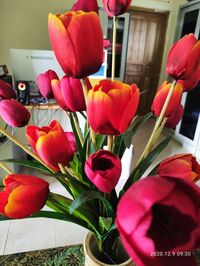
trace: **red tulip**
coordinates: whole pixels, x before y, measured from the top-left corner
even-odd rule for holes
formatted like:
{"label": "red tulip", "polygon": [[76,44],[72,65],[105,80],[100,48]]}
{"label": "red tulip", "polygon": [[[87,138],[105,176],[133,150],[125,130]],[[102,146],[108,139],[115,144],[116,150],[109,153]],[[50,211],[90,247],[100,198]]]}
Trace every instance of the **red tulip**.
{"label": "red tulip", "polygon": [[13,98],[14,99],[16,98],[16,94],[14,90],[10,84],[0,79],[0,98],[5,99],[9,99]]}
{"label": "red tulip", "polygon": [[77,0],[77,1],[73,6],[71,10],[72,11],[76,11],[81,10],[85,12],[89,12],[93,11],[97,13],[98,15],[98,5],[97,0]]}
{"label": "red tulip", "polygon": [[100,191],[108,193],[112,190],[114,189],[117,184],[121,174],[121,170],[122,168],[121,164],[121,160],[115,155],[111,152],[106,150],[98,150],[97,152],[91,155],[88,159],[85,164],[85,172],[87,176],[90,180]]}
{"label": "red tulip", "polygon": [[0,213],[11,218],[25,218],[42,209],[47,199],[49,192],[49,184],[42,179],[34,176],[18,174],[10,174],[4,180],[5,189],[0,193]]}
{"label": "red tulip", "polygon": [[164,160],[160,163],[158,168],[157,170],[157,174],[161,176],[177,177],[185,179],[192,181],[198,181],[200,178],[200,166],[193,155],[185,153],[186,154],[180,154],[172,156]]}
{"label": "red tulip", "polygon": [[49,70],[44,73],[39,74],[37,77],[37,83],[39,90],[42,95],[43,96],[48,99],[53,98],[53,93],[51,83],[51,81],[55,79],[57,80],[59,79],[55,71],[51,70]]}
{"label": "red tulip", "polygon": [[30,145],[31,145],[36,154],[50,167],[55,170],[59,170],[58,164],[60,163],[64,165],[68,165],[73,158],[75,151],[76,147],[75,142],[75,138],[73,137],[71,132],[65,133],[59,123],[55,120],[50,123],[49,126],[42,127],[40,128],[36,126],[27,126],[26,131],[26,136]]}
{"label": "red tulip", "polygon": [[94,88],[89,91],[87,101],[87,111],[88,121],[91,127],[95,132],[108,135],[115,135],[123,133],[127,129],[135,115],[138,106],[139,100],[139,90],[135,84],[130,85],[117,81],[105,80],[101,80]]}
{"label": "red tulip", "polygon": [[169,52],[167,60],[166,69],[167,73],[171,76],[176,80],[181,79],[181,80],[188,79],[189,79],[192,74],[192,73],[197,72],[196,71],[200,64],[200,41],[197,40],[194,34],[190,33],[192,34],[186,35],[173,45]]}
{"label": "red tulip", "polygon": [[5,99],[1,101],[0,102],[0,114],[2,118],[5,122],[11,126],[16,127],[22,127],[26,125],[29,121],[30,117],[30,113],[29,112],[22,104],[17,101],[13,99]]}
{"label": "red tulip", "polygon": [[182,80],[177,81],[181,83],[183,87],[183,91],[189,91],[195,88],[198,83],[200,80],[200,65],[195,72],[193,72],[189,78],[190,79]]}
{"label": "red tulip", "polygon": [[180,266],[197,265],[192,253],[187,257],[182,255],[194,250],[200,246],[200,188],[196,185],[189,181],[178,178],[163,177],[157,176],[150,176],[142,179],[131,186],[125,193],[118,204],[116,216],[116,223],[123,244],[126,250],[137,266],[175,266],[182,265]]}
{"label": "red tulip", "polygon": [[75,78],[82,78],[90,75],[97,72],[102,65],[103,53],[103,36],[101,27],[99,17],[95,12],[72,11],[61,15],[56,15],[50,14],[48,24],[51,43],[56,56],[62,68],[66,75],[71,76]]}
{"label": "red tulip", "polygon": [[112,17],[113,16],[117,16],[122,14],[128,11],[129,8],[131,4],[131,0],[103,0],[103,3],[105,11],[106,12],[108,16]]}
{"label": "red tulip", "polygon": [[[86,110],[85,100],[84,97],[82,85],[80,80],[70,77],[64,76],[60,81],[58,80],[53,80],[52,83],[53,94],[61,108],[67,111],[73,112]],[[88,89],[91,89],[91,85],[88,79],[86,79]]]}
{"label": "red tulip", "polygon": [[[161,112],[165,101],[169,92],[170,88],[172,84],[165,81],[161,85],[154,98],[151,109],[155,116],[159,116]],[[166,117],[170,116],[171,114],[175,112],[177,108],[180,104],[182,95],[182,85],[179,83],[176,84],[176,85],[172,96],[166,111],[165,114]]]}
{"label": "red tulip", "polygon": [[176,127],[176,126],[182,118],[184,113],[184,109],[182,105],[180,104],[174,112],[172,113],[171,114],[168,118],[166,124],[167,127],[172,128],[172,129]]}

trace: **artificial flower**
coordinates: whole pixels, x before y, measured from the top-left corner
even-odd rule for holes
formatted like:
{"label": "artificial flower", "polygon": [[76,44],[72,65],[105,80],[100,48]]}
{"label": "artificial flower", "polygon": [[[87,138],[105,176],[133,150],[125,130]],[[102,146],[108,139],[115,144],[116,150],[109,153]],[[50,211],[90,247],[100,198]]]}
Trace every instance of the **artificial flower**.
{"label": "artificial flower", "polygon": [[30,113],[21,103],[14,99],[4,99],[0,101],[0,115],[3,120],[9,125],[15,127],[22,127],[26,125],[29,122],[30,118]]}
{"label": "artificial flower", "polygon": [[[116,218],[117,227],[123,244],[126,250],[137,266],[166,266],[171,265],[175,266],[179,265],[183,266],[196,265],[192,254],[187,260],[176,254],[179,252],[188,251],[192,251],[199,247],[200,243],[200,222],[199,218],[200,210],[200,190],[198,186],[189,181],[180,178],[170,177],[151,176],[142,179],[131,186],[125,193],[118,204]],[[175,254],[173,258],[164,255],[171,254]],[[163,256],[155,255],[162,251]]]}
{"label": "artificial flower", "polygon": [[198,41],[193,33],[189,33],[191,34],[186,35],[174,44],[170,50],[169,54],[168,55],[166,66],[166,72],[176,80],[180,80],[189,79],[192,74],[196,71],[200,64],[200,41]]}
{"label": "artificial flower", "polygon": [[94,12],[72,11],[66,13],[62,15],[57,15],[49,14],[49,18],[48,23],[49,33],[52,46],[58,61],[66,75],[71,76],[75,78],[83,78],[97,72],[102,65],[103,55],[103,35],[100,23],[99,16]]}
{"label": "artificial flower", "polygon": [[0,213],[11,218],[25,218],[42,209],[47,199],[49,192],[49,184],[44,180],[35,176],[18,174],[9,174],[3,181],[5,186],[4,190],[0,194]]}
{"label": "artificial flower", "polygon": [[120,15],[128,11],[129,8],[131,4],[131,0],[103,0],[103,3],[105,11],[107,14],[107,15],[111,17]]}
{"label": "artificial flower", "polygon": [[55,71],[51,70],[49,70],[44,73],[39,74],[37,77],[37,82],[38,88],[42,96],[43,96],[48,99],[53,98],[54,95],[53,94],[51,83],[52,80],[55,79],[59,79]]}
{"label": "artificial flower", "polygon": [[0,99],[13,99],[11,98],[15,99],[16,98],[16,94],[12,86],[8,83],[0,79]]}
{"label": "artificial flower", "polygon": [[112,190],[114,189],[118,182],[122,170],[121,161],[118,157],[111,152],[106,150],[101,149],[91,155],[88,159],[85,164],[85,172],[87,176],[90,180],[100,191],[108,193]]}
{"label": "artificial flower", "polygon": [[65,133],[60,124],[55,120],[50,123],[50,125],[44,127],[30,126],[26,126],[26,136],[30,145],[31,145],[36,154],[50,167],[55,170],[59,170],[58,164],[68,165],[73,158],[75,152],[76,150],[75,139],[70,132]]}
{"label": "artificial flower", "polygon": [[180,121],[182,118],[184,113],[184,109],[181,103],[176,109],[175,111],[171,113],[166,122],[166,126],[169,128],[173,128],[172,129],[176,127],[176,126]]}
{"label": "artificial flower", "polygon": [[[167,82],[168,81],[164,81],[159,88],[154,98],[151,109],[155,116],[159,116],[163,107],[165,101],[170,90],[172,84]],[[165,113],[165,117],[167,117],[169,116],[176,111],[177,107],[180,105],[182,94],[183,89],[182,88],[182,84],[178,83],[177,83],[174,89],[174,91],[169,103],[167,109]]]}
{"label": "artificial flower", "polygon": [[97,133],[109,135],[117,135],[123,133],[127,129],[135,115],[138,106],[140,94],[136,84],[129,85],[118,81],[105,80],[101,80],[98,85],[97,85],[89,91],[87,101],[87,111],[88,121],[92,129]]}
{"label": "artificial flower", "polygon": [[98,15],[98,5],[97,0],[88,0],[90,1],[82,0],[77,0],[75,4],[73,6],[71,10],[72,11],[76,11],[81,10],[85,12],[89,12],[93,11],[97,13]]}
{"label": "artificial flower", "polygon": [[[65,76],[59,81],[60,80],[53,80],[52,83],[53,94],[59,105],[63,110],[69,111],[71,112],[82,111],[86,110],[85,100],[84,97],[82,85],[81,80],[77,79],[71,77]],[[86,79],[85,78],[88,89],[91,89],[91,85],[88,79]]]}
{"label": "artificial flower", "polygon": [[157,174],[161,176],[178,177],[192,181],[198,181],[200,178],[200,166],[197,161],[195,157],[191,154],[183,153],[185,154],[180,154],[172,156],[164,160],[160,163],[158,168],[157,170]]}

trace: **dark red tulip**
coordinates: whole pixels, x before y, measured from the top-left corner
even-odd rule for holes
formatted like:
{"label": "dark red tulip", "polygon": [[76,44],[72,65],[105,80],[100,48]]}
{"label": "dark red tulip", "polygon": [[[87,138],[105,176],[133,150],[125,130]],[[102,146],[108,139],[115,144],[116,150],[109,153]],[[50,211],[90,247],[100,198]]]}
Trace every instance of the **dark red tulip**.
{"label": "dark red tulip", "polygon": [[77,0],[75,4],[73,6],[71,10],[72,11],[76,11],[81,10],[85,12],[89,12],[93,11],[97,13],[98,15],[98,5],[97,0]]}
{"label": "dark red tulip", "polygon": [[166,72],[176,80],[182,80],[189,79],[192,74],[197,71],[198,66],[199,68],[200,62],[200,41],[198,41],[193,33],[188,34],[190,35],[186,35],[173,45],[168,55],[166,66]]}
{"label": "dark red tulip", "polygon": [[200,178],[200,165],[192,154],[188,154],[186,153],[184,154],[178,154],[170,157],[162,161],[159,165],[159,166],[157,170],[157,174],[161,176],[177,177],[185,179],[192,181],[198,181]]}
{"label": "dark red tulip", "polygon": [[166,125],[167,127],[172,128],[172,129],[176,127],[176,126],[182,118],[184,113],[184,109],[182,105],[183,104],[180,104],[173,113],[171,113],[167,120]]}
{"label": "dark red tulip", "polygon": [[40,178],[34,176],[18,174],[10,174],[3,181],[5,186],[4,190],[0,194],[0,213],[11,218],[25,218],[42,209],[47,199],[49,192],[49,184],[44,180]]}
{"label": "dark red tulip", "polygon": [[72,11],[66,13],[62,15],[56,15],[50,14],[49,16],[48,25],[51,43],[57,59],[63,70],[66,75],[76,78],[83,78],[97,72],[102,65],[103,55],[103,35],[100,23],[99,16],[94,12]]}
{"label": "dark red tulip", "polygon": [[26,131],[26,136],[30,145],[31,145],[36,154],[49,166],[55,170],[59,170],[58,164],[68,165],[71,160],[72,160],[76,150],[75,137],[74,139],[73,133],[69,132],[65,132],[60,125],[55,119],[49,126],[40,127],[34,126],[27,126]]}
{"label": "dark red tulip", "polygon": [[12,99],[5,99],[1,101],[0,102],[0,115],[5,122],[11,126],[16,127],[22,127],[26,125],[29,122],[30,118],[30,114],[28,110],[20,103],[16,100]]}
{"label": "dark red tulip", "polygon": [[37,76],[37,82],[38,88],[42,96],[43,96],[48,99],[53,98],[54,95],[53,94],[51,83],[52,80],[57,79],[57,80],[59,79],[55,71],[51,70],[49,70],[44,73],[42,73]]}
{"label": "dark red tulip", "polygon": [[87,176],[90,180],[100,191],[108,193],[112,190],[114,189],[117,184],[121,174],[121,168],[122,170],[121,162],[120,158],[119,158],[111,152],[106,150],[98,150],[97,152],[92,154],[88,159],[85,164],[85,172]]}
{"label": "dark red tulip", "polygon": [[[197,266],[194,256],[192,252],[200,247],[200,188],[190,181],[184,180],[180,178],[171,177],[149,176],[134,183],[123,195],[117,207],[116,220],[117,227],[123,244],[128,254],[138,266],[179,266],[189,266],[187,265]],[[180,254],[186,254],[186,256],[180,256]],[[189,251],[191,253],[185,253]]]}
{"label": "dark red tulip", "polygon": [[[51,84],[52,84],[52,88],[54,96],[60,106],[63,110],[69,111],[71,112],[82,111],[86,110],[85,100],[84,97],[82,85],[81,80],[77,79],[71,77],[65,76],[59,81],[60,80],[53,80]],[[91,89],[91,85],[88,79],[86,79],[86,81],[88,89]]]}
{"label": "dark red tulip", "polygon": [[13,99],[11,98],[15,99],[16,98],[16,94],[12,86],[8,83],[0,79],[0,98],[3,99]]}
{"label": "dark red tulip", "polygon": [[200,80],[200,65],[195,72],[193,72],[189,78],[190,79],[180,80],[178,82],[182,83],[183,89],[183,91],[189,91],[195,88]]}
{"label": "dark red tulip", "polygon": [[107,15],[111,17],[120,15],[128,11],[129,8],[131,4],[131,0],[103,0],[103,3],[105,11],[107,14]]}
{"label": "dark red tulip", "polygon": [[[172,84],[165,81],[165,82],[162,83],[157,92],[154,98],[151,109],[152,109],[152,111],[156,117],[160,115],[161,112],[165,101],[170,90]],[[182,84],[178,83],[176,85],[172,96],[166,111],[165,113],[165,117],[169,117],[171,114],[175,112],[177,108],[180,104],[182,95]]]}

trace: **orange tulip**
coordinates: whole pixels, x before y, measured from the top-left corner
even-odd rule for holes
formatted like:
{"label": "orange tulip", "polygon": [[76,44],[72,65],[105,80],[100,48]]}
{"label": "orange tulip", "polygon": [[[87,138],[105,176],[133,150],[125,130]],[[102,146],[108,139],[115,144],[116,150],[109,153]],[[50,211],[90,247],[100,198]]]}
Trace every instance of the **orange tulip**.
{"label": "orange tulip", "polygon": [[51,43],[57,59],[66,75],[71,76],[77,78],[82,78],[92,74],[98,71],[101,66],[103,57],[103,36],[101,27],[99,17],[96,12],[71,11],[66,13],[62,15],[56,15],[50,14],[49,16],[48,25]]}
{"label": "orange tulip", "polygon": [[107,14],[107,15],[111,17],[120,15],[128,11],[129,8],[131,4],[131,0],[103,0],[103,3],[105,11]]}
{"label": "orange tulip", "polygon": [[47,165],[51,167],[55,170],[59,170],[58,164],[60,163],[64,165],[68,165],[68,164],[73,158],[74,154],[76,150],[75,137],[74,139],[73,133],[69,132],[65,133],[59,123],[55,120],[51,122],[49,126],[42,127],[40,128],[36,126],[27,126],[26,131],[26,135],[29,143],[32,147],[35,152]]}
{"label": "orange tulip", "polygon": [[200,178],[200,166],[193,155],[185,153],[186,154],[180,154],[172,156],[164,160],[160,163],[158,168],[157,170],[157,174],[161,176],[172,177],[177,177],[185,179],[192,181],[198,181]]}
{"label": "orange tulip", "polygon": [[190,78],[190,77],[194,71],[195,73],[200,64],[200,41],[197,40],[194,34],[190,33],[192,34],[186,35],[173,45],[168,55],[166,66],[166,72],[176,80],[180,79],[182,80]]}
{"label": "orange tulip", "polygon": [[[155,116],[159,116],[163,107],[164,103],[166,99],[172,84],[165,81],[165,82],[162,83],[155,96],[153,101],[151,109]],[[165,117],[169,117],[172,113],[176,111],[177,108],[180,104],[181,99],[183,90],[182,87],[183,86],[179,83],[177,83],[174,90],[172,97],[165,113]]]}
{"label": "orange tulip", "polygon": [[49,185],[47,182],[40,178],[33,176],[18,174],[9,174],[4,180],[5,189],[0,193],[0,213],[11,218],[25,218],[42,209],[47,199],[49,192]]}
{"label": "orange tulip", "polygon": [[94,88],[90,90],[88,94],[87,105],[87,111],[88,121],[93,130],[98,133],[109,135],[117,135],[123,133],[127,129],[135,115],[138,106],[139,100],[139,90],[135,84],[130,85],[117,81],[105,80],[101,80]]}

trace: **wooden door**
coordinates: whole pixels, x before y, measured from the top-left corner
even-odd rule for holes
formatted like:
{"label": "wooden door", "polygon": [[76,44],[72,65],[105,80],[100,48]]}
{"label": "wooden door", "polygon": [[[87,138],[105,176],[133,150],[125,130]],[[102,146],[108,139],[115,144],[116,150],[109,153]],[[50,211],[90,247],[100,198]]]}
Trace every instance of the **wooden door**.
{"label": "wooden door", "polygon": [[131,84],[136,83],[142,93],[138,113],[140,114],[144,114],[150,111],[151,107],[151,103],[156,92],[158,84],[161,64],[163,52],[165,37],[167,16],[166,14],[160,14],[151,12],[137,11],[132,11],[131,14],[130,26],[127,57],[125,77],[125,82]]}

